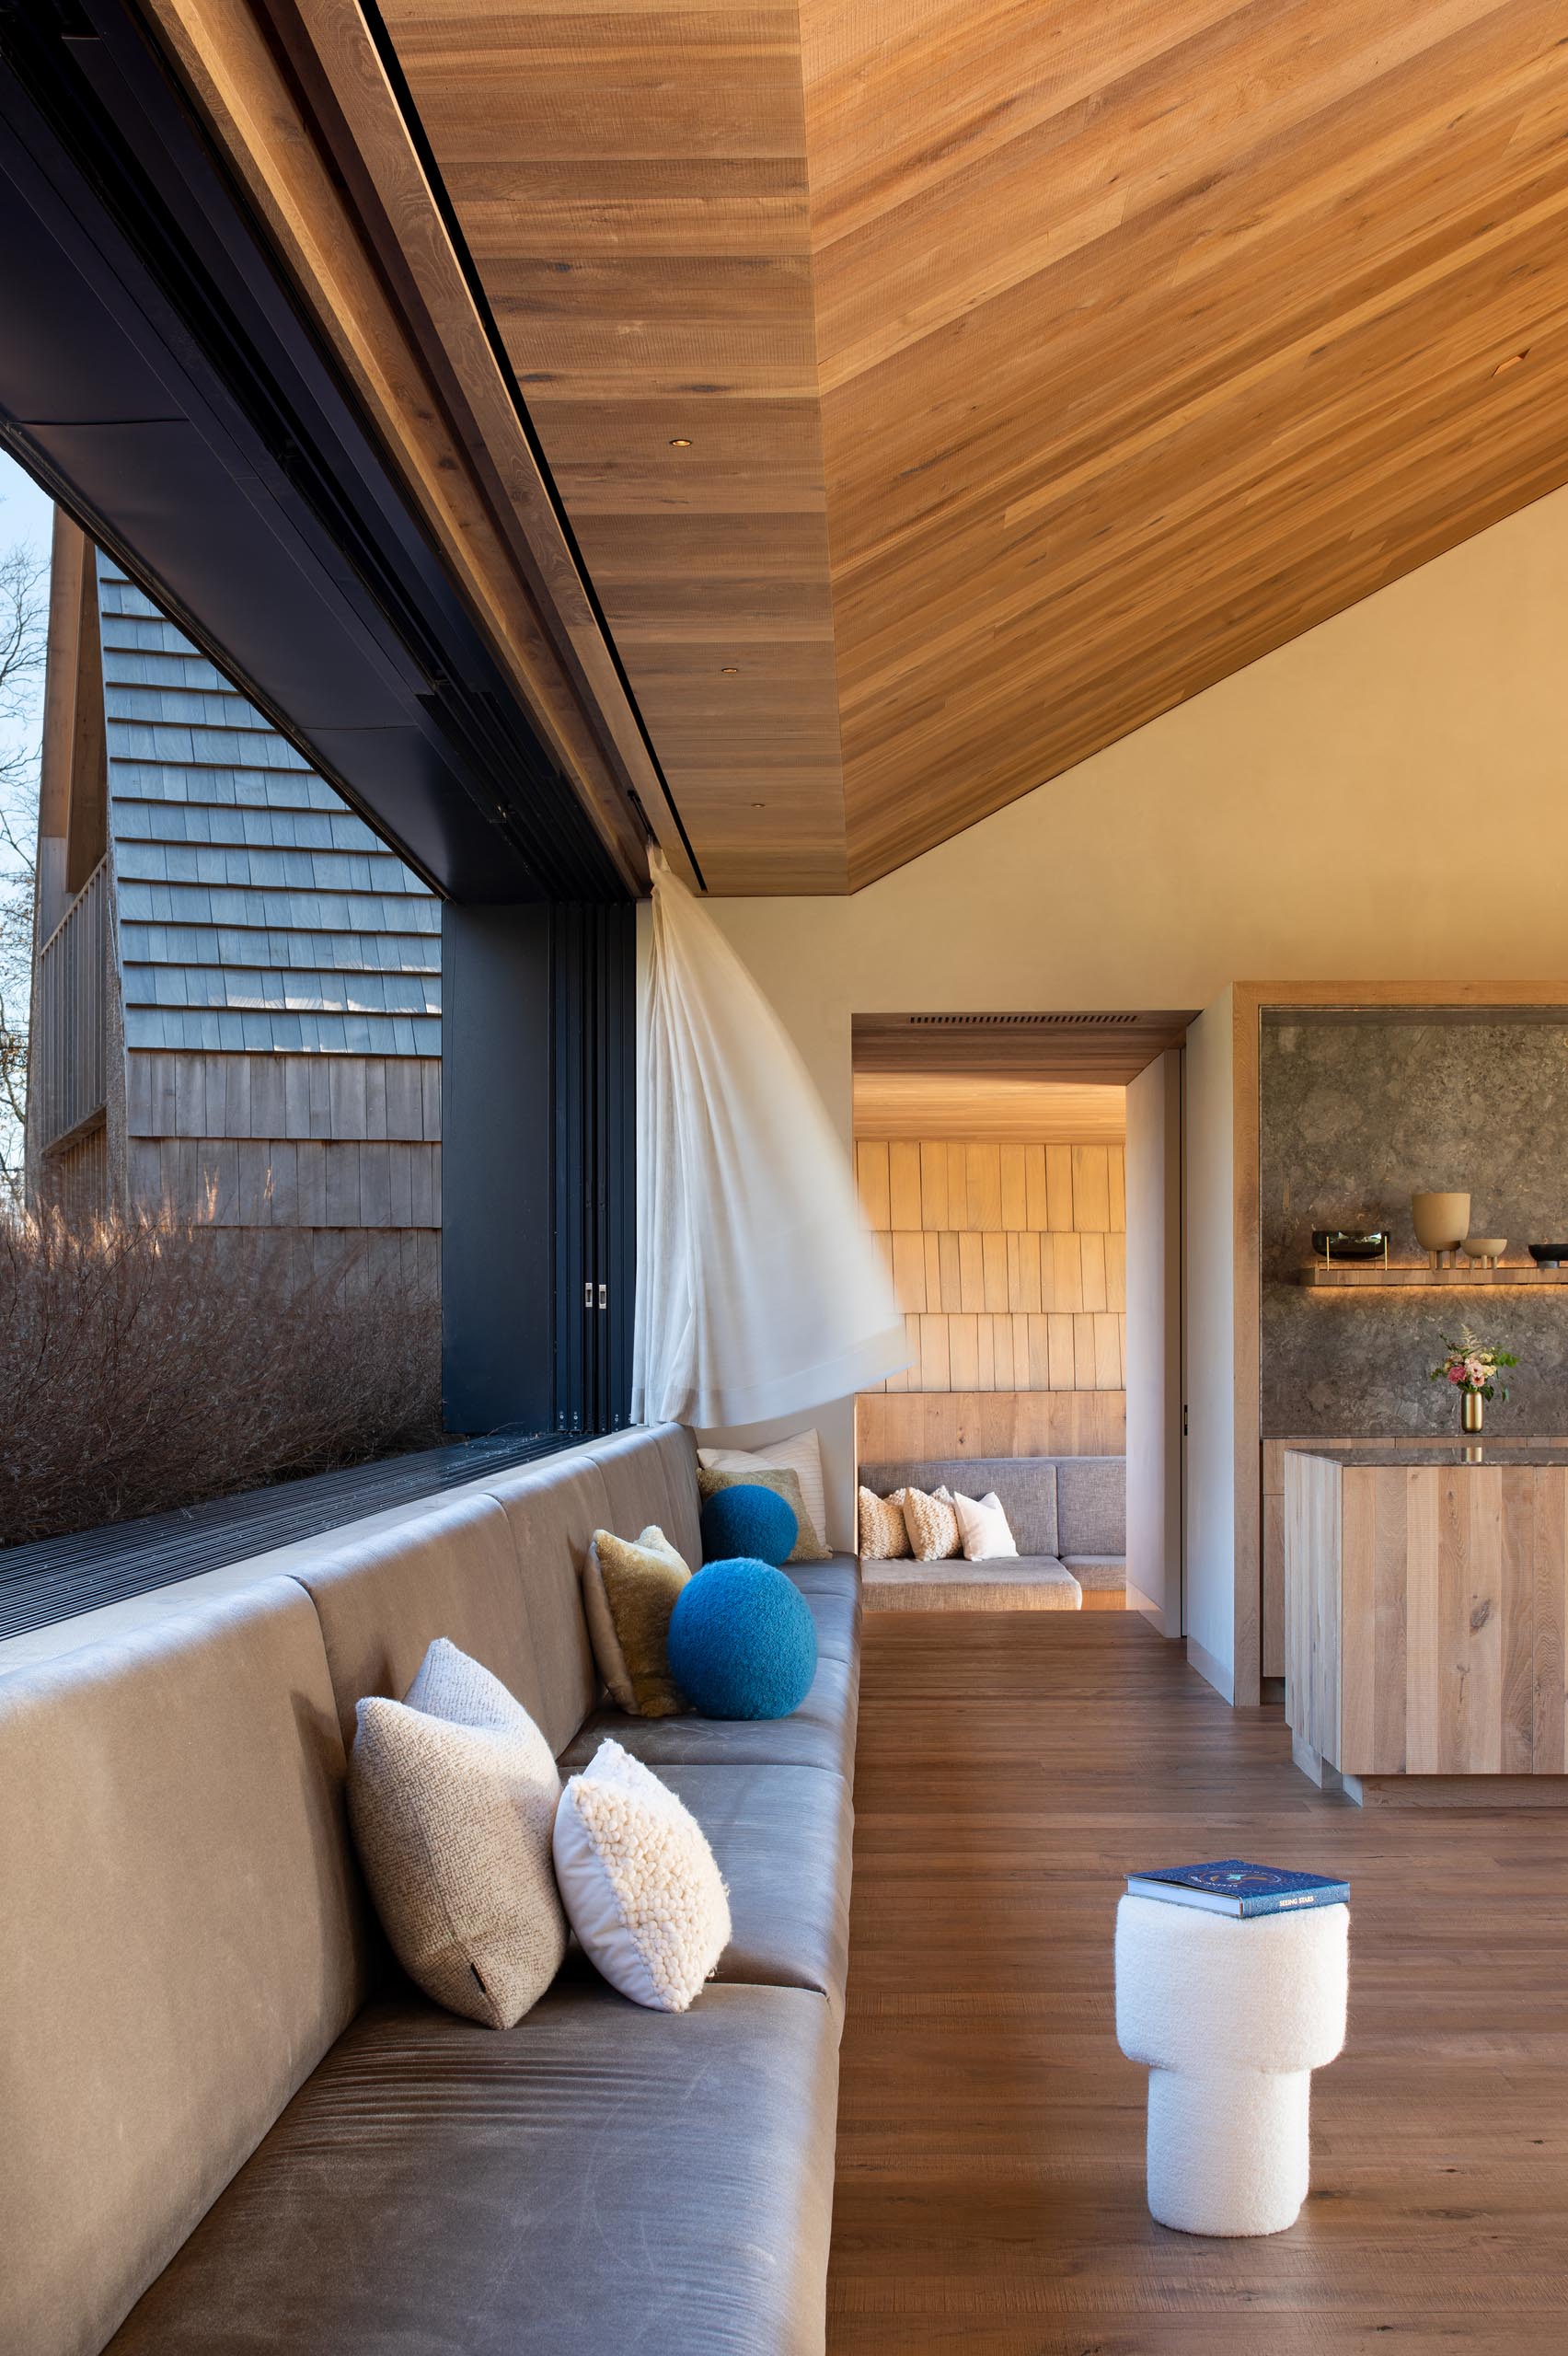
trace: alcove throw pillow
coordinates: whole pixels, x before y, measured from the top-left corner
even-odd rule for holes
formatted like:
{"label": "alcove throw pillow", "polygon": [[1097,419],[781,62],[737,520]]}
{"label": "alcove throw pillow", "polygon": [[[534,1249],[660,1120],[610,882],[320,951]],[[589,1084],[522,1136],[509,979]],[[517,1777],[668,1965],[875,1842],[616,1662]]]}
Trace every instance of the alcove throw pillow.
{"label": "alcove throw pillow", "polygon": [[595,1530],[585,1560],[582,1578],[584,1608],[597,1667],[617,1705],[628,1714],[650,1717],[668,1716],[686,1710],[687,1703],[669,1673],[666,1633],[675,1600],[692,1573],[657,1525],[651,1525],[632,1542],[604,1530]]}
{"label": "alcove throw pillow", "polygon": [[813,1558],[801,1553],[796,1559],[828,1559],[825,1489],[819,1431],[813,1426],[783,1439],[760,1444],[754,1449],[699,1449],[699,1467],[747,1475],[769,1470],[793,1472],[799,1483],[804,1509],[801,1543],[805,1542],[808,1523],[816,1552]]}
{"label": "alcove throw pillow", "polygon": [[704,1563],[744,1557],[760,1559],[778,1568],[789,1560],[797,1541],[800,1522],[793,1506],[774,1489],[745,1480],[736,1480],[707,1499],[701,1507],[700,1522]]}
{"label": "alcove throw pillow", "polygon": [[807,1511],[798,1475],[788,1468],[757,1468],[747,1471],[725,1471],[699,1466],[698,1475],[699,1496],[705,1505],[731,1487],[767,1488],[785,1500],[796,1516],[798,1534],[785,1560],[797,1561],[830,1559],[830,1551],[824,1546]]}
{"label": "alcove throw pillow", "polygon": [[1005,1512],[995,1491],[979,1500],[969,1499],[961,1493],[954,1493],[952,1498],[965,1559],[974,1561],[1018,1557],[1018,1547]]}
{"label": "alcove throw pillow", "polygon": [[862,1558],[872,1560],[894,1560],[908,1558],[912,1550],[903,1507],[907,1492],[901,1488],[883,1499],[863,1485],[859,1488],[859,1550]]}
{"label": "alcove throw pillow", "polygon": [[569,1779],[554,1819],[553,1851],[557,1878],[572,1927],[594,1968],[623,1994],[648,2008],[684,2013],[716,1968],[732,1934],[728,1897],[711,1850],[698,1824],[671,1789],[613,1740],[605,1740],[587,1769]]}
{"label": "alcove throw pillow", "polygon": [[807,1697],[818,1660],[815,1628],[808,1601],[782,1571],[761,1560],[739,1559],[710,1564],[694,1576],[678,1599],[670,1624],[669,1649],[672,1670],[699,1712],[711,1718],[757,1720],[787,1717]]}
{"label": "alcove throw pillow", "polygon": [[360,1700],[347,1791],[352,1826],[371,1893],[394,1951],[415,1984],[444,2007],[489,2027],[511,2028],[554,1980],[566,1950],[566,1923],[550,1859],[560,1783],[549,1745],[529,1715],[497,1679],[444,1638],[432,1642],[403,1703],[377,1696]]}
{"label": "alcove throw pillow", "polygon": [[903,1492],[903,1510],[913,1556],[921,1563],[951,1559],[961,1553],[960,1530],[951,1494],[944,1485],[929,1495],[911,1486]]}

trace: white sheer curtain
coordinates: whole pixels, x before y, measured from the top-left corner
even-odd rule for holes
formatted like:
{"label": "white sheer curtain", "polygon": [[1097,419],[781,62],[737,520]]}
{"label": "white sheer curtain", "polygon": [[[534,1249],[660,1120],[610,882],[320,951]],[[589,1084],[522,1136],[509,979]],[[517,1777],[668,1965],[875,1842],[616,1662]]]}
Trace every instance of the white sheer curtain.
{"label": "white sheer curtain", "polygon": [[654,868],[651,972],[640,1029],[638,1259],[632,1402],[633,1420],[709,1427],[753,1423],[816,1406],[874,1383],[909,1361],[903,1324],[884,1266],[862,1218],[845,1150],[799,1055],[769,1005],[708,913],[659,858]]}

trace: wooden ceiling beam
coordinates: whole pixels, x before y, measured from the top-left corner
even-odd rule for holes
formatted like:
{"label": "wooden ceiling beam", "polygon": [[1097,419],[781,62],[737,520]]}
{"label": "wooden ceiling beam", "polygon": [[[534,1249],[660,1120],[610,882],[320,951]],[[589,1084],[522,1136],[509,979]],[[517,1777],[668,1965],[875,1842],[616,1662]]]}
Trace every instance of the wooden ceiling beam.
{"label": "wooden ceiling beam", "polygon": [[953,1074],[856,1073],[853,1081],[853,1125],[856,1139],[941,1138],[1027,1143],[1061,1142],[1122,1142],[1126,1129],[1125,1087],[1078,1079],[1045,1080],[974,1077]]}
{"label": "wooden ceiling beam", "polygon": [[852,1064],[857,1076],[1061,1082],[1124,1086],[1167,1048],[1181,1045],[1196,1011],[928,1015],[857,1015],[852,1018]]}

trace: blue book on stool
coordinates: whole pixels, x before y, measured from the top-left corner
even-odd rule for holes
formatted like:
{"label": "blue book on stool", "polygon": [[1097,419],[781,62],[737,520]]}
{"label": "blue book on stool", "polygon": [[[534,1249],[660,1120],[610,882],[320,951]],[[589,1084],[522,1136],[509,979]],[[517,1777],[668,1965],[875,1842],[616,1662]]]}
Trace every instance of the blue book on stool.
{"label": "blue book on stool", "polygon": [[1245,1919],[1348,1902],[1350,1892],[1348,1881],[1230,1859],[1128,1875],[1126,1887],[1130,1894]]}

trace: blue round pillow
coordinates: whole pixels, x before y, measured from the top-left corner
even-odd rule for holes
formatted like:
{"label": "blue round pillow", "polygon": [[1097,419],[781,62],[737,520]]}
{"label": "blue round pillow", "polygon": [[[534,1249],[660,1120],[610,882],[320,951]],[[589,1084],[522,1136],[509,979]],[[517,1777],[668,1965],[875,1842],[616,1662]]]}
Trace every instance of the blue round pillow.
{"label": "blue round pillow", "polygon": [[704,1503],[699,1519],[705,1563],[745,1557],[779,1567],[789,1559],[799,1536],[798,1518],[787,1500],[774,1490],[756,1484],[741,1484],[718,1491]]}
{"label": "blue round pillow", "polygon": [[756,1720],[785,1717],[798,1707],[811,1688],[817,1663],[815,1626],[806,1600],[779,1569],[761,1560],[742,1558],[709,1564],[691,1578],[678,1595],[669,1624],[667,1645],[670,1672],[699,1714],[715,1718]]}

